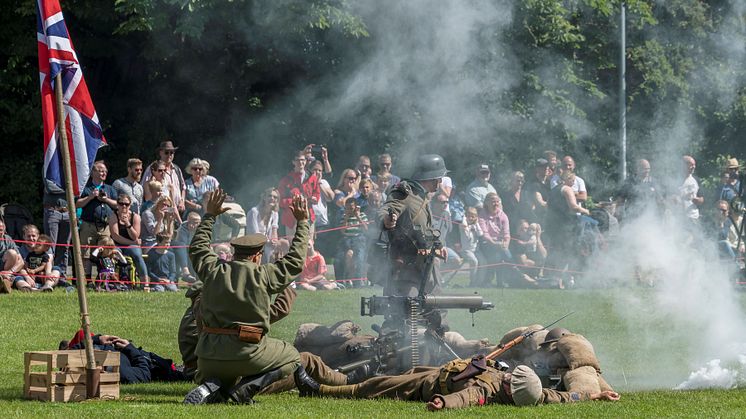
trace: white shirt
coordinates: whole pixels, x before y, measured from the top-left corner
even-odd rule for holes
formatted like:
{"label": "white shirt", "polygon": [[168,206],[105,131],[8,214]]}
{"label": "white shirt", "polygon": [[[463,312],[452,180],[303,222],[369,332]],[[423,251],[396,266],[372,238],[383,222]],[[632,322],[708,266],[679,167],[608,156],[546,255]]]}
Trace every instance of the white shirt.
{"label": "white shirt", "polygon": [[697,180],[690,174],[684,181],[682,185],[679,188],[680,196],[685,213],[688,218],[694,219],[698,219],[700,215],[698,207],[691,200],[697,196],[699,188]]}
{"label": "white shirt", "polygon": [[[320,198],[318,203],[312,205],[313,210],[316,216],[315,225],[320,226],[324,226],[329,224],[328,214],[327,203],[324,193],[321,193]],[[323,190],[325,186],[326,188],[330,188],[329,182],[325,179],[321,179],[319,183],[320,189]]]}

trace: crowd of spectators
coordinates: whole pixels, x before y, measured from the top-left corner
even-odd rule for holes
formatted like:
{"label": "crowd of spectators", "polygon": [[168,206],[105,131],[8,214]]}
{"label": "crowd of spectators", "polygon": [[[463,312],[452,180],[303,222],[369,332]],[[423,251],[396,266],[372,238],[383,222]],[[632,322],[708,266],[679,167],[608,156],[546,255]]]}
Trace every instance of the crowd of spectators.
{"label": "crowd of spectators", "polygon": [[[622,225],[649,211],[678,211],[687,221],[689,231],[710,234],[723,259],[734,261],[741,269],[744,253],[742,209],[733,203],[744,194],[737,159],[729,158],[711,198],[706,198],[695,173],[696,161],[690,156],[682,156],[682,170],[674,188],[657,182],[647,160],[637,160],[630,176],[610,201],[594,203],[573,157],[547,150],[524,171],[513,171],[502,182],[494,182],[490,165],[483,161],[473,166],[473,178],[462,189],[447,176],[429,200],[433,228],[438,231],[448,258],[438,265],[447,283],[458,271],[469,275],[469,286],[550,287],[565,288],[583,271],[586,261],[604,248]],[[157,159],[146,166],[138,157],[126,161],[127,175],[108,184],[108,168],[103,161],[94,162],[89,181],[74,204],[78,208],[85,274],[90,286],[104,291],[139,287],[156,291],[176,291],[178,281],[193,282],[196,275],[187,255],[188,246],[204,212],[204,196],[221,185],[210,173],[210,163],[201,158],[192,158],[183,171],[173,162],[178,147],[166,140],[157,147]],[[291,169],[276,185],[264,190],[255,205],[242,206],[232,201],[232,210],[220,216],[218,224],[226,227],[222,242],[241,234],[257,233],[267,235],[264,262],[276,260],[286,253],[296,225],[289,208],[293,196],[300,194],[308,198],[314,245],[309,246],[306,264],[296,282],[298,290],[325,290],[365,286],[375,281],[368,256],[370,246],[383,238],[376,213],[386,199],[388,190],[402,179],[396,175],[393,156],[383,153],[374,160],[360,155],[354,167],[342,169],[335,178],[326,147],[311,144],[292,154]],[[5,232],[5,223],[0,221],[1,292],[12,289],[51,291],[54,286],[66,283],[70,227],[64,191],[45,181],[43,231],[31,224],[25,226],[20,247]],[[232,257],[230,246],[217,243],[216,250],[225,261]],[[334,281],[330,277],[325,256],[333,257]],[[337,180],[333,186],[326,178]]]}

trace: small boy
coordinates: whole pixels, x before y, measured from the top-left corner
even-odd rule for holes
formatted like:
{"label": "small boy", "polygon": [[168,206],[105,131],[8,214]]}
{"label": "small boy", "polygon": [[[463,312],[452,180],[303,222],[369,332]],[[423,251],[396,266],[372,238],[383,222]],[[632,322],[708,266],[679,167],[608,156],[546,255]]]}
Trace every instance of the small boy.
{"label": "small boy", "polygon": [[94,250],[91,255],[91,261],[96,263],[98,273],[95,287],[96,291],[100,291],[105,290],[109,291],[128,290],[127,286],[119,281],[119,277],[115,270],[117,266],[124,268],[130,265],[120,250],[115,247],[115,243],[111,237],[102,237],[97,244],[99,247]]}
{"label": "small boy", "polygon": [[141,213],[150,208],[156,203],[162,194],[163,184],[155,179],[151,179],[145,186],[149,189],[150,195],[152,199],[144,201],[141,209]]}
{"label": "small boy", "polygon": [[53,270],[52,265],[52,257],[49,252],[52,241],[50,237],[46,235],[39,235],[37,239],[31,244],[27,244],[28,252],[25,258],[25,267],[21,272],[21,276],[16,279],[15,284],[16,288],[21,291],[26,291],[39,290],[47,292],[52,292],[54,287],[59,280],[60,275],[59,270]]}
{"label": "small boy", "polygon": [[167,249],[171,244],[171,235],[166,233],[160,233],[156,235],[157,240],[157,244],[156,248],[149,252],[147,261],[149,274],[152,281],[159,282],[150,287],[152,291],[159,292],[169,291],[174,292],[179,291],[175,283],[177,272],[175,255]]}
{"label": "small boy", "polygon": [[325,260],[322,254],[316,251],[313,240],[310,240],[308,244],[307,256],[304,262],[303,270],[296,281],[296,288],[312,291],[319,290],[332,290],[338,288],[337,284],[326,280],[325,274],[327,273],[327,269]]}
{"label": "small boy", "polygon": [[478,213],[476,207],[467,207],[465,211],[465,216],[463,222],[460,226],[461,256],[465,263],[468,263],[470,267],[470,284],[473,285],[477,283],[478,266],[479,264],[476,252],[480,237],[482,237],[483,233],[478,222]]}

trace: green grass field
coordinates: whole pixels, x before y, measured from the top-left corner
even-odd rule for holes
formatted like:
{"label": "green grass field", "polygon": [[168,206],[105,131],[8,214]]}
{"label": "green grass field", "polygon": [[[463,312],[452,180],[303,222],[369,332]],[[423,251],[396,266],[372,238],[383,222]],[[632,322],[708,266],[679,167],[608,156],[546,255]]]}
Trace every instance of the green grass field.
{"label": "green grass field", "polygon": [[[484,289],[479,292],[497,306],[494,311],[477,313],[472,328],[470,315],[451,310],[449,316],[452,329],[461,331],[468,339],[486,337],[493,341],[514,326],[548,322],[570,311],[577,311],[561,324],[586,336],[594,345],[607,379],[623,396],[618,403],[585,403],[524,408],[497,405],[442,413],[450,416],[507,415],[518,417],[720,417],[742,417],[746,400],[746,390],[674,391],[670,389],[687,378],[689,372],[708,359],[699,359],[690,332],[697,333],[696,327],[680,334],[681,322],[654,308],[654,294],[648,289],[631,287],[618,289],[534,290]],[[317,399],[300,399],[293,393],[258,397],[259,403],[251,406],[185,406],[180,403],[192,384],[153,384],[122,386],[120,401],[89,401],[81,403],[44,403],[23,400],[23,352],[56,349],[60,340],[70,338],[79,325],[77,294],[58,290],[52,294],[14,294],[0,296],[0,314],[3,321],[0,333],[0,409],[4,417],[68,417],[72,415],[125,417],[238,416],[260,415],[264,417],[393,417],[428,415],[422,403]],[[133,293],[88,294],[94,332],[120,335],[151,351],[179,359],[176,336],[179,320],[188,303],[182,294]],[[381,318],[359,317],[359,297],[381,292],[379,288],[300,294],[292,315],[273,326],[271,335],[292,341],[298,324],[308,322],[328,324],[341,319],[352,319],[367,329]],[[632,307],[631,314],[620,314],[623,307]],[[744,296],[736,295],[737,303],[743,306]],[[453,290],[466,294],[474,290]]]}

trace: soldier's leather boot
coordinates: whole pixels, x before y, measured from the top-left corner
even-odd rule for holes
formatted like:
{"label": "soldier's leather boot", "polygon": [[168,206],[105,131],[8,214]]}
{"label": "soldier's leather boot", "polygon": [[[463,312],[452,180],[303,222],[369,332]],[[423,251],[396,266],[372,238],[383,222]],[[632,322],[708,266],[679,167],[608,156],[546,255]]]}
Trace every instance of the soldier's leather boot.
{"label": "soldier's leather boot", "polygon": [[184,400],[184,404],[211,404],[224,402],[225,398],[221,391],[222,384],[219,379],[211,378],[206,380],[203,384],[191,390],[186,396]]}
{"label": "soldier's leather boot", "polygon": [[301,397],[316,397],[320,396],[320,385],[312,378],[307,374],[303,366],[299,366],[294,373],[294,379],[296,386],[298,389]]}
{"label": "soldier's leather boot", "polygon": [[280,369],[275,369],[266,373],[242,378],[234,387],[229,390],[228,395],[231,400],[240,404],[254,404],[253,396],[260,392],[260,391],[283,377],[283,375]]}
{"label": "soldier's leather boot", "polygon": [[354,370],[347,374],[347,384],[357,384],[365,380],[373,375],[373,370],[370,364],[366,364]]}

